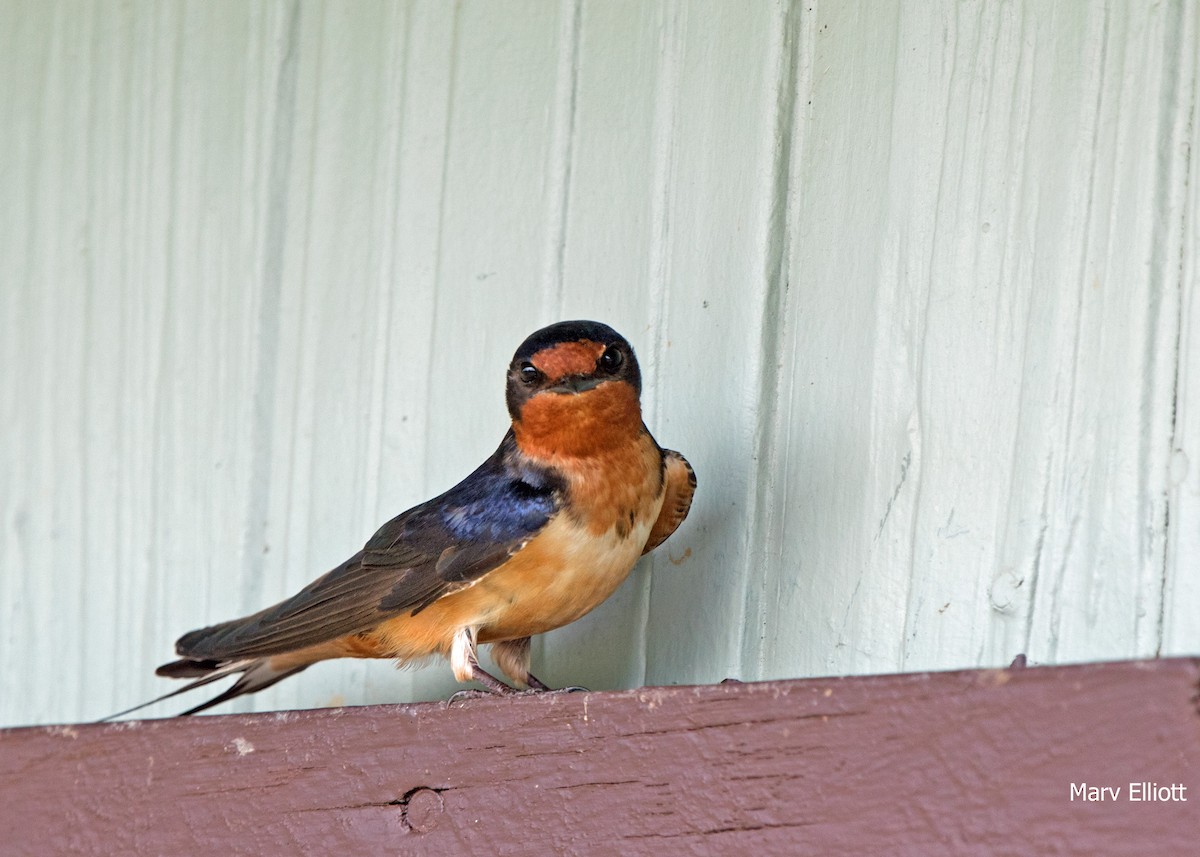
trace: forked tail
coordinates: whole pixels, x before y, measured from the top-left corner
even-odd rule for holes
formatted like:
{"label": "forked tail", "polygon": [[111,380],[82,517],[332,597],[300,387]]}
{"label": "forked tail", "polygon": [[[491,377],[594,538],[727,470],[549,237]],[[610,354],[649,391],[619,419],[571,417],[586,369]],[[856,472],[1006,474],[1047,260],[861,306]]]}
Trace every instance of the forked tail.
{"label": "forked tail", "polygon": [[194,714],[239,696],[259,691],[306,668],[308,664],[277,670],[270,667],[270,657],[255,658],[225,661],[185,658],[162,665],[156,671],[157,675],[173,678],[196,678],[185,686],[133,707],[106,717],[96,722],[106,722],[140,710],[156,703],[235,674],[241,673],[236,682],[217,696],[183,712],[178,716],[186,716]]}

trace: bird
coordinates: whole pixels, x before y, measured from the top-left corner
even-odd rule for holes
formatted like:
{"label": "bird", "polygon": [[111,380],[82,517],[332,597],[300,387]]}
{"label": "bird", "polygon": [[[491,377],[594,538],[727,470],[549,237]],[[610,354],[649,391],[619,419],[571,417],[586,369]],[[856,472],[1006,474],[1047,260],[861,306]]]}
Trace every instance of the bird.
{"label": "bird", "polygon": [[[394,659],[400,667],[442,655],[460,683],[475,681],[493,695],[552,690],[531,673],[530,638],[579,620],[609,597],[628,576],[639,558],[664,542],[687,517],[697,483],[693,468],[680,453],[660,446],[644,423],[641,407],[642,376],[632,345],[611,327],[597,321],[571,320],[542,327],[521,342],[507,368],[505,397],[511,424],[494,453],[456,486],[386,522],[358,552],[284,601],[253,614],[186,633],[175,642],[178,659],[158,667],[156,675],[193,681],[156,699],[104,719],[112,719],[229,676],[239,676],[227,690],[181,714],[188,715],[271,686],[320,661],[344,657]],[[508,683],[481,668],[477,648],[485,643]]]}

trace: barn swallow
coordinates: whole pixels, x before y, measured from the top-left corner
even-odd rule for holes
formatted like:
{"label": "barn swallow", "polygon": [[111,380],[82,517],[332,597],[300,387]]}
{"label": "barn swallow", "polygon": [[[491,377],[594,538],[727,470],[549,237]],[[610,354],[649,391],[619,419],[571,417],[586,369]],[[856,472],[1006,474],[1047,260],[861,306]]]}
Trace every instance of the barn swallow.
{"label": "barn swallow", "polygon": [[631,344],[609,326],[592,321],[564,321],[536,331],[519,346],[507,370],[506,400],[512,424],[495,452],[459,484],[384,524],[360,551],[286,600],[255,614],[186,633],[175,643],[179,659],[157,668],[157,675],[195,680],[155,702],[237,673],[239,679],[223,693],[183,713],[192,714],[241,695],[259,691],[322,660],[344,657],[394,659],[402,666],[437,654],[448,658],[457,681],[476,681],[495,694],[517,693],[517,689],[479,667],[477,645],[487,643],[501,672],[519,686],[540,692],[550,689],[530,673],[530,638],[579,619],[609,597],[630,573],[637,559],[668,539],[688,514],[697,479],[683,455],[660,447],[644,424],[640,405],[641,375]]}

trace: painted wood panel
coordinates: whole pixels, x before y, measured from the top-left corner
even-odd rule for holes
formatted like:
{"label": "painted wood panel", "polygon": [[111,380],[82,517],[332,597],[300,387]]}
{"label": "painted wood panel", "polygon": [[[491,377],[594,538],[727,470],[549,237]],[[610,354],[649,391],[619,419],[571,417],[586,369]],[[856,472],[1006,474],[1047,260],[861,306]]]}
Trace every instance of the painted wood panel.
{"label": "painted wood panel", "polygon": [[[1190,109],[1195,95],[1194,8],[1060,4],[894,7],[894,14],[840,3],[820,9],[804,31],[815,72],[801,82],[805,108],[796,132],[783,348],[767,478],[766,550],[781,552],[779,565],[766,562],[758,616],[765,635],[747,650],[765,675],[940,668],[955,658],[999,665],[1022,651],[1040,663],[1155,654],[1163,639],[1164,579],[1194,572],[1197,556],[1176,555],[1166,574],[1167,480],[1173,431],[1180,298],[1186,287],[1177,264],[1189,170]],[[1195,618],[1183,621],[1183,648],[1196,646]]]}
{"label": "painted wood panel", "polygon": [[[1189,118],[1186,113],[1186,86],[1181,86],[1181,123],[1187,122],[1184,132],[1171,142],[1172,150],[1182,155],[1192,151],[1185,180],[1172,182],[1165,191],[1181,210],[1170,210],[1183,226],[1177,245],[1173,239],[1165,244],[1166,260],[1179,258],[1180,312],[1176,342],[1174,420],[1167,484],[1168,515],[1167,550],[1163,565],[1163,623],[1162,654],[1193,651],[1199,647],[1197,625],[1200,621],[1200,479],[1196,473],[1200,466],[1200,183],[1197,172],[1197,143],[1200,139],[1200,100],[1193,84]],[[1182,45],[1196,45],[1200,37],[1200,23],[1196,14],[1189,14],[1181,24],[1179,36]],[[1196,81],[1200,57],[1183,51],[1184,68]]]}
{"label": "painted wood panel", "polygon": [[[1194,658],[1053,667],[816,679],[551,695],[106,724],[53,725],[0,731],[0,836],[10,854],[177,854],[274,856],[314,853],[518,857],[525,854],[716,855],[1009,855],[1020,857],[1192,853],[1200,812],[1191,781],[1200,761],[1200,726],[1193,703],[1200,665]],[[1103,788],[1108,799],[1094,806],[1085,798]]]}
{"label": "painted wood panel", "polygon": [[[645,366],[647,421],[660,441],[692,459],[701,484],[688,524],[594,614],[539,641],[534,657],[549,681],[607,687],[1005,664],[1019,651],[1048,663],[1200,650],[1200,436],[1195,427],[1200,387],[1195,0],[1154,5],[642,2],[94,3],[1,1],[0,13],[0,147],[0,724],[95,718],[169,687],[151,674],[180,632],[277,601],[352,552],[384,520],[458,480],[495,447],[505,429],[502,370],[518,341],[541,324],[564,317],[603,318],[631,337]],[[323,665],[241,704],[241,710],[435,698],[455,687],[444,665],[399,673],[386,664]]]}

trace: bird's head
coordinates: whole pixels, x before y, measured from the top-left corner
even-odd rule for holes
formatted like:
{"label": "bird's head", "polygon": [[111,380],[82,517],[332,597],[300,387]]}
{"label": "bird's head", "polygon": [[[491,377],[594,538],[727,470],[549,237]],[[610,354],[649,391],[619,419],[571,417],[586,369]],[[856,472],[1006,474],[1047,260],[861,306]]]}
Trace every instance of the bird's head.
{"label": "bird's head", "polygon": [[507,372],[507,402],[518,444],[524,452],[539,458],[576,457],[598,454],[637,435],[642,426],[640,405],[641,375],[631,344],[613,329],[595,321],[561,321],[530,334],[517,350]]}

